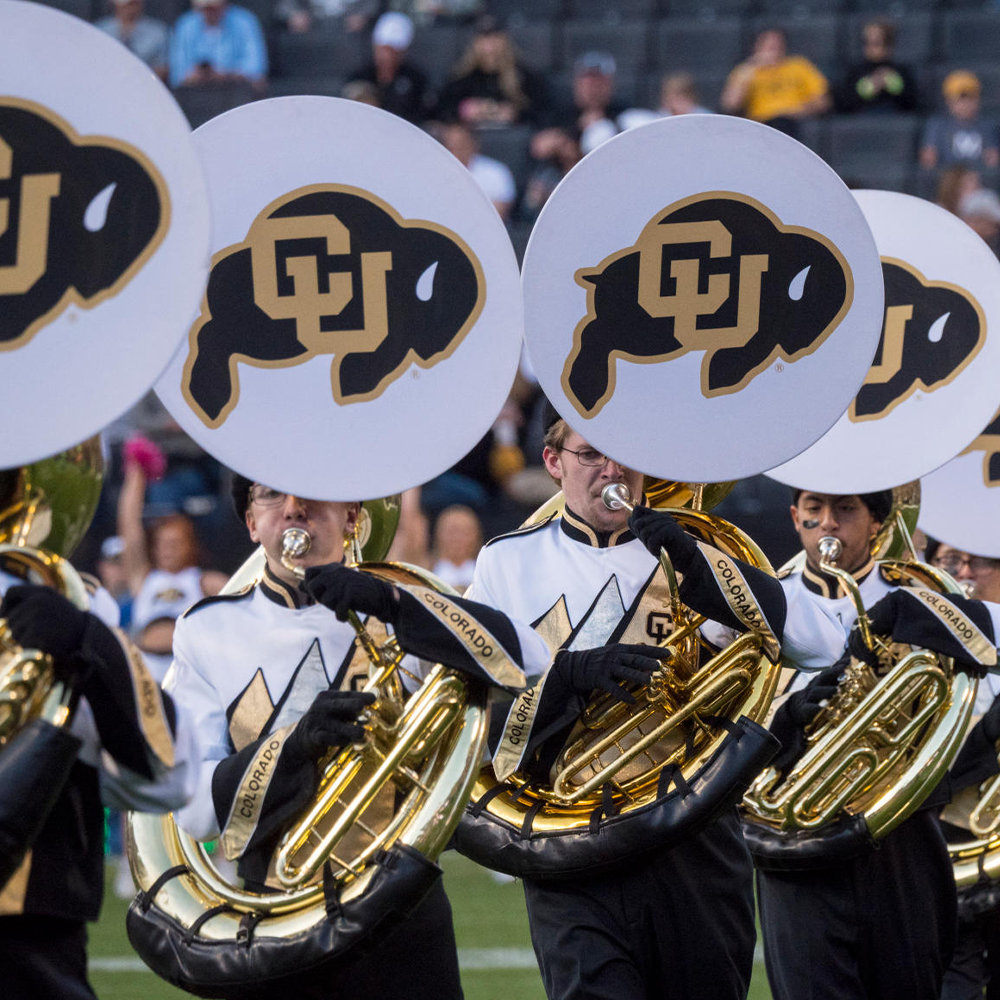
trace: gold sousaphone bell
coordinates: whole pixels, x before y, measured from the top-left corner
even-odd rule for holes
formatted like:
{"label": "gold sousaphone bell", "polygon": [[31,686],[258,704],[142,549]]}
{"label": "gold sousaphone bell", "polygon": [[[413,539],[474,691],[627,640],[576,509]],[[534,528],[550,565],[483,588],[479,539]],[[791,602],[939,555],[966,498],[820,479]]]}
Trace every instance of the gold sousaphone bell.
{"label": "gold sousaphone bell", "polygon": [[[670,652],[646,686],[630,686],[637,700],[633,706],[601,694],[591,700],[574,727],[546,783],[520,771],[500,783],[489,765],[482,770],[456,834],[457,849],[482,865],[517,876],[556,879],[615,866],[650,848],[666,849],[693,832],[726,805],[736,802],[754,775],[773,754],[777,743],[760,727],[777,684],[779,668],[763,654],[763,637],[751,630],[718,652],[697,631],[705,619],[681,603],[676,576],[665,552],[660,553],[673,631],[655,644]],[[771,566],[759,547],[742,530],[700,508],[707,494],[713,504],[726,495],[734,484],[694,485],[648,479],[644,491],[650,506],[668,510],[689,533],[727,554],[771,573]],[[633,504],[624,485],[607,486],[604,499],[610,509]],[[564,502],[560,493],[529,518],[527,525],[559,514]]]}
{"label": "gold sousaphone bell", "polygon": [[[274,980],[341,956],[377,925],[379,934],[392,927],[385,914],[402,915],[418,903],[440,872],[433,862],[446,845],[477,774],[486,740],[486,688],[463,674],[437,664],[411,694],[404,684],[403,653],[393,637],[374,633],[351,613],[359,644],[369,659],[369,678],[364,688],[377,696],[367,715],[365,740],[323,759],[318,794],[287,830],[274,856],[275,890],[251,892],[220,867],[207,847],[180,831],[173,817],[129,813],[127,852],[139,893],[129,910],[128,929],[132,944],[153,971],[189,992],[208,997],[238,996],[264,974]],[[401,564],[376,562],[388,549],[399,514],[399,497],[366,503],[351,549],[358,569],[393,583],[429,586],[443,593],[455,593],[428,572]],[[307,553],[312,540],[301,528],[290,528],[284,534],[284,565],[302,575],[294,559]],[[238,591],[259,576],[265,559],[259,549],[227,584],[226,591]]]}
{"label": "gold sousaphone bell", "polygon": [[[784,775],[766,767],[744,797],[744,833],[758,867],[781,869],[809,868],[849,856],[887,834],[911,815],[946,773],[961,745],[974,704],[978,681],[955,669],[951,660],[928,651],[903,646],[873,634],[856,580],[834,564],[841,551],[837,538],[820,541],[821,570],[836,577],[853,600],[863,641],[877,654],[879,669],[852,657],[840,679],[837,692],[805,730],[806,750]],[[917,483],[894,491],[894,508],[872,545],[873,555],[908,551],[909,558],[881,558],[877,564],[883,573],[897,584],[927,587],[942,593],[963,593],[959,585],[946,573],[917,560],[910,536],[918,504]]]}

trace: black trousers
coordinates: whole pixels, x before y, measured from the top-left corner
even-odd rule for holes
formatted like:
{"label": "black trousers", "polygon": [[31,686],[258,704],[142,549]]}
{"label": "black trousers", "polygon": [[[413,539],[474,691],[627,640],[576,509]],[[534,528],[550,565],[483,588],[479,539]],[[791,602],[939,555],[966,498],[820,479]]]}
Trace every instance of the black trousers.
{"label": "black trousers", "polygon": [[7,1000],[97,1000],[87,980],[86,927],[84,922],[42,916],[24,915],[0,917],[0,994]]}
{"label": "black trousers", "polygon": [[945,973],[940,1000],[982,1000],[984,986],[986,1000],[1000,1000],[1000,912],[994,911],[979,916],[970,922],[960,922],[952,961]]}
{"label": "black trousers", "polygon": [[736,816],[732,811],[686,843],[663,853],[646,855],[611,874],[570,881],[524,882],[533,945],[549,1000],[744,1000],[749,989],[755,940],[751,863]]}
{"label": "black trousers", "polygon": [[938,1000],[944,973],[952,957],[957,919],[955,883],[944,840],[933,812],[927,809],[914,815],[863,855],[839,866],[798,873],[758,872],[757,883],[767,976],[775,1000]]}
{"label": "black trousers", "polygon": [[[374,950],[362,952],[344,964],[296,982],[276,991],[273,987],[264,989],[258,996],[264,1000],[360,1000],[463,1000],[450,903],[440,878],[420,905]],[[257,1000],[258,994],[246,993],[248,1000]]]}

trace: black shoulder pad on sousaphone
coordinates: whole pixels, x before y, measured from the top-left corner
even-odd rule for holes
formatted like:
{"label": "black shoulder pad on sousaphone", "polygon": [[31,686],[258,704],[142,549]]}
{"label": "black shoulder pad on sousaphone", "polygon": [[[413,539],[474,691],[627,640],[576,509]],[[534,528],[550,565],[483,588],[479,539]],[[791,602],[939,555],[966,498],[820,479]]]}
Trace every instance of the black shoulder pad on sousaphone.
{"label": "black shoulder pad on sousaphone", "polygon": [[[894,505],[871,548],[884,578],[903,586],[958,593],[958,584],[942,572],[919,562],[909,536],[918,508],[921,526],[930,531],[925,508],[929,499],[944,537],[983,523],[972,511],[987,489],[983,484],[984,452],[969,442],[995,415],[997,344],[986,331],[1000,319],[1000,264],[978,236],[955,216],[921,199],[890,192],[854,192],[874,233],[884,273],[885,307],[879,343],[871,369],[843,417],[817,444],[768,474],[795,487],[835,495],[870,494],[893,489]],[[745,798],[747,840],[758,866],[782,869],[825,865],[845,851],[863,850],[914,812],[948,768],[962,741],[975,701],[976,681],[927,651],[884,647],[883,637],[873,637],[882,665],[877,673],[855,659],[846,667],[838,693],[807,731],[805,751],[780,776],[771,768],[762,774]],[[820,564],[825,571],[838,576],[859,609],[860,633],[867,636],[862,598],[852,578],[837,566],[835,544]],[[869,762],[860,770],[851,763],[862,758]],[[838,799],[820,791],[836,787]]]}
{"label": "black shoulder pad on sousaphone", "polygon": [[[732,526],[699,510],[703,490],[691,482],[716,483],[763,470],[770,454],[791,455],[820,436],[846,407],[866,372],[876,343],[874,321],[882,309],[881,276],[874,243],[849,192],[814,154],[777,133],[743,121],[705,118],[699,122],[669,119],[622,134],[591,153],[553,193],[532,233],[523,268],[527,348],[542,388],[569,425],[594,447],[625,465],[689,488],[666,488],[647,477],[647,501],[672,508],[679,522],[699,540],[769,571],[764,555]],[[761,638],[750,632],[712,660],[685,624],[693,613],[672,599],[685,619],[668,625],[688,637],[662,640],[684,651],[669,668],[681,705],[704,715],[695,693],[698,683],[748,670],[752,681],[719,705],[697,734],[670,720],[684,713],[643,690],[614,744],[627,748],[652,726],[662,734],[650,752],[656,763],[637,777],[629,765],[618,774],[610,764],[603,787],[581,796],[564,792],[575,762],[548,785],[520,771],[502,783],[485,768],[455,838],[458,849],[485,865],[523,877],[558,879],[610,868],[648,850],[665,849],[691,835],[736,800],[773,751],[774,741],[759,727],[773,693],[778,668],[740,644]],[[612,741],[599,700],[587,707],[583,732]]]}

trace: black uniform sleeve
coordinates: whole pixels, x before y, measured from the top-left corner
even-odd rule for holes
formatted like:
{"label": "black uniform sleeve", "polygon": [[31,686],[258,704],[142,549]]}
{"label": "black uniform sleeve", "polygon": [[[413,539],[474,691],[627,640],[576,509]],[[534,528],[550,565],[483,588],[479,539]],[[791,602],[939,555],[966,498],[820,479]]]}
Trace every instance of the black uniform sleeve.
{"label": "black uniform sleeve", "polygon": [[679,591],[682,601],[690,608],[709,619],[742,632],[753,630],[764,636],[764,651],[772,662],[777,662],[787,611],[785,595],[778,580],[759,569],[687,534],[668,512],[638,506],[629,519],[629,526],[652,554],[658,557],[661,548],[666,551],[676,571],[682,575]]}

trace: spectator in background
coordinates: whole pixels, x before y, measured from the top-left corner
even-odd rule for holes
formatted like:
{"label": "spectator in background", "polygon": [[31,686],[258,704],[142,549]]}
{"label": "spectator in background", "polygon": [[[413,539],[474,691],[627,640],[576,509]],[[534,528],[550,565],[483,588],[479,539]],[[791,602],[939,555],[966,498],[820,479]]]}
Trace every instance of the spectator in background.
{"label": "spectator in background", "polygon": [[537,123],[545,109],[543,81],[519,61],[513,43],[500,22],[494,15],[484,15],[477,20],[474,37],[459,62],[449,83],[442,89],[438,113],[442,120],[458,120],[472,126],[517,124],[522,122]]}
{"label": "spectator in background", "polygon": [[947,114],[933,116],[926,123],[921,141],[919,157],[920,166],[928,169],[959,164],[975,167],[996,168],[1000,162],[1000,138],[996,124],[980,119],[980,82],[974,74],[966,70],[957,70],[948,74],[943,81],[942,90],[947,106]]}
{"label": "spectator in background", "polygon": [[169,28],[162,21],[144,16],[144,0],[112,0],[113,14],[98,21],[95,26],[120,42],[147,65],[162,80],[166,81],[168,70]]}
{"label": "spectator in background", "polygon": [[896,37],[896,25],[888,20],[876,19],[866,23],[861,30],[863,61],[849,69],[836,95],[837,110],[845,112],[870,111],[907,112],[916,110],[918,103],[916,83],[910,68],[894,61],[893,54]]}
{"label": "spectator in background", "polygon": [[96,568],[100,582],[118,604],[120,612],[120,626],[127,630],[130,625],[132,597],[124,564],[124,543],[120,535],[106,537],[101,545],[99,557]]}
{"label": "spectator in background", "polygon": [[992,190],[981,188],[964,196],[960,201],[958,213],[961,219],[983,238],[994,254],[1000,257],[1000,197]]}
{"label": "spectator in background", "polygon": [[413,21],[403,13],[388,12],[381,15],[375,25],[372,35],[372,61],[352,76],[351,81],[371,84],[376,90],[377,106],[413,123],[420,123],[427,117],[428,94],[427,77],[407,61],[407,55],[414,36]]}
{"label": "spectator in background", "polygon": [[262,28],[255,14],[245,8],[230,4],[225,0],[192,0],[193,8],[178,19],[174,29],[170,50],[169,82],[172,87],[187,86],[201,86],[227,82],[246,81],[255,89],[261,91],[265,88],[268,68],[267,52]]}
{"label": "spectator in background", "polygon": [[480,154],[478,141],[472,129],[462,122],[451,122],[442,128],[442,143],[472,174],[474,179],[496,208],[505,223],[509,220],[516,197],[516,184],[511,170],[502,162]]}
{"label": "spectator in background", "polygon": [[709,109],[701,104],[698,94],[694,77],[687,71],[665,75],[661,83],[660,102],[658,110],[663,116],[671,116],[687,114],[711,113]]}
{"label": "spectator in background", "polygon": [[439,515],[434,527],[434,539],[433,546],[434,562],[431,571],[462,594],[472,582],[476,557],[483,543],[481,522],[475,511],[466,505],[456,504],[444,509]]}
{"label": "spectator in background", "polygon": [[361,80],[352,80],[345,84],[340,93],[342,98],[375,107],[381,107],[378,88],[370,82]]}
{"label": "spectator in background", "polygon": [[274,8],[274,19],[292,33],[305,33],[317,26],[335,26],[342,31],[352,33],[362,31],[379,11],[381,5],[380,0],[278,0]]}
{"label": "spectator in background", "polygon": [[182,514],[174,514],[157,520],[147,533],[143,524],[143,505],[147,482],[162,476],[166,466],[164,454],[148,439],[132,438],[123,448],[124,474],[118,505],[118,533],[123,543],[124,566],[133,599],[131,621],[132,634],[156,680],[161,680],[171,662],[174,622],[186,609],[203,597],[217,594],[226,581],[226,575],[216,571],[203,571],[199,566],[200,552],[192,520]]}
{"label": "spectator in background", "polygon": [[980,188],[981,182],[979,173],[971,168],[956,165],[943,170],[938,181],[934,200],[936,204],[954,214],[958,214],[959,204],[965,196]]}
{"label": "spectator in background", "polygon": [[798,132],[798,120],[823,114],[831,108],[828,82],[821,72],[804,56],[788,55],[786,34],[778,28],[766,28],[757,35],[750,57],[732,70],[724,86],[720,101],[723,112],[738,114],[794,135]]}
{"label": "spectator in background", "polygon": [[542,131],[532,138],[531,151],[536,163],[528,178],[520,209],[520,216],[527,221],[534,220],[557,185],[582,156],[579,141],[563,128],[549,128]]}

